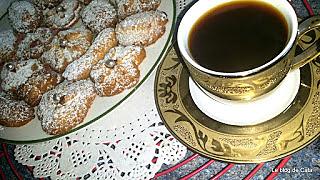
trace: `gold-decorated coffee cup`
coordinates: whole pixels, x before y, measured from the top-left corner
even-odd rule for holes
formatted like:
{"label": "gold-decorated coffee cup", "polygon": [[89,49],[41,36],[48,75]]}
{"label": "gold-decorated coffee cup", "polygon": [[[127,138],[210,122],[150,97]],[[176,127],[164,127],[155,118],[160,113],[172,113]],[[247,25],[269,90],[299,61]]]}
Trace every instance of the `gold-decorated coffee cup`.
{"label": "gold-decorated coffee cup", "polygon": [[[250,100],[259,96],[267,93],[274,89],[284,78],[291,69],[299,68],[308,63],[319,55],[320,55],[320,42],[318,41],[298,56],[295,56],[295,49],[300,38],[306,33],[316,28],[320,27],[320,16],[314,16],[306,20],[299,25],[295,12],[291,5],[285,0],[230,0],[216,0],[212,1],[204,0],[200,0],[190,8],[183,17],[179,26],[178,31],[177,39],[180,52],[193,80],[199,85],[212,94],[230,100]],[[214,12],[216,8],[224,6],[226,7],[234,2],[237,3],[243,3],[260,2],[273,8],[284,17],[287,28],[287,37],[285,45],[275,57],[269,59],[263,64],[253,68],[235,72],[219,71],[200,65],[190,52],[189,41],[191,31],[194,25],[204,15],[210,11]],[[224,61],[224,57],[217,59],[212,59],[212,61]],[[252,35],[253,36],[260,32],[253,32]],[[221,43],[212,41],[212,43]]]}

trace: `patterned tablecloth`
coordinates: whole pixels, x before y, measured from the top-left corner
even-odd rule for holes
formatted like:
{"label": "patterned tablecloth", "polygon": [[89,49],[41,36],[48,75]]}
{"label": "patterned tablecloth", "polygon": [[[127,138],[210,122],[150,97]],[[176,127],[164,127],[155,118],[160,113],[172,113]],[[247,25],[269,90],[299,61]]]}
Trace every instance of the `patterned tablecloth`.
{"label": "patterned tablecloth", "polygon": [[[193,153],[174,139],[165,128],[157,112],[153,95],[153,85],[155,77],[155,71],[140,89],[136,92],[106,118],[113,119],[119,118],[119,113],[127,112],[128,107],[136,106],[140,109],[121,118],[127,118],[122,125],[112,126],[108,129],[103,129],[99,122],[95,122],[95,128],[86,128],[64,137],[52,141],[31,145],[13,145],[2,143],[0,147],[0,179],[120,179],[149,179],[153,177],[161,179],[186,179],[190,178],[197,179],[215,179],[220,177],[224,179],[248,179],[254,175],[253,179],[271,179],[277,176],[278,179],[320,179],[320,140],[318,139],[302,150],[284,159],[258,164],[232,164],[211,160]],[[293,0],[291,2],[299,17],[304,18],[314,14],[320,14],[320,0]],[[184,8],[192,0],[176,0],[178,12]],[[1,6],[6,6],[6,1],[0,1]],[[138,106],[134,102],[141,102]]]}

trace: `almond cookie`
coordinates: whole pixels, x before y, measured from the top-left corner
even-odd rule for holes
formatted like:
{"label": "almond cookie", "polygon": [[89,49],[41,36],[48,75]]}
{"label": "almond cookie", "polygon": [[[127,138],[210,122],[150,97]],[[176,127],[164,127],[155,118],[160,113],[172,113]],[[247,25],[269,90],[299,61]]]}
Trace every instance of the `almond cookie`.
{"label": "almond cookie", "polygon": [[146,53],[143,47],[135,46],[129,46],[125,47],[121,46],[116,46],[118,47],[113,48],[105,55],[104,59],[100,61],[95,66],[94,65],[90,74],[91,79],[95,84],[95,88],[99,96],[112,96],[120,93],[126,89],[128,89],[132,87],[138,83],[140,75],[140,70],[139,72],[138,66],[146,56]]}
{"label": "almond cookie", "polygon": [[27,104],[23,101],[14,100],[8,95],[3,92],[0,92],[0,125],[8,127],[19,127],[24,125],[31,121],[35,117],[34,114],[34,109]]}
{"label": "almond cookie", "polygon": [[17,39],[13,31],[11,30],[0,31],[0,65],[4,63],[5,62],[10,61],[14,59],[15,59],[15,57],[17,46]]}
{"label": "almond cookie", "polygon": [[117,44],[116,36],[114,30],[115,29],[109,28],[102,30],[95,39],[92,44],[89,48],[87,52],[77,60],[68,65],[63,74],[63,77],[70,81],[75,81],[83,79],[87,79],[89,76],[92,66],[98,63],[111,48],[116,46]]}
{"label": "almond cookie", "polygon": [[47,45],[51,42],[54,36],[52,30],[48,28],[39,28],[33,33],[28,33],[26,36],[18,46],[17,55],[18,60],[37,59],[40,57],[45,50]]}
{"label": "almond cookie", "polygon": [[116,29],[116,33],[119,44],[126,46],[129,45],[141,45],[146,46],[152,44],[158,40],[165,32],[166,28],[165,26],[168,21],[167,16],[164,12],[160,11],[150,11],[146,12],[143,12],[132,15],[124,19],[124,20],[117,24]]}
{"label": "almond cookie", "polygon": [[32,106],[36,106],[39,102],[43,94],[48,91],[52,89],[63,80],[61,75],[50,69],[50,67],[42,64],[37,60],[33,59],[23,61],[17,61],[6,63],[3,68],[1,72],[1,80],[2,78],[1,86],[3,90],[11,93],[16,96],[20,99],[22,99],[27,103]]}
{"label": "almond cookie", "polygon": [[48,64],[52,69],[59,73],[63,73],[68,64],[79,58],[87,51],[93,40],[93,36],[92,32],[82,27],[76,28],[63,31],[60,31],[56,37],[53,40],[49,46],[49,50],[43,53],[40,59],[44,64]]}
{"label": "almond cookie", "polygon": [[62,0],[32,0],[33,3],[41,9],[43,10],[47,8],[51,8],[50,9],[56,6],[60,3],[61,3]]}
{"label": "almond cookie", "polygon": [[118,20],[117,19],[117,13],[115,8],[106,0],[93,0],[89,5],[84,8],[84,10],[81,15],[83,23],[92,31],[96,33],[98,33],[102,30],[109,27],[113,27],[114,28]]}
{"label": "almond cookie", "polygon": [[79,1],[75,0],[63,0],[60,4],[56,6],[56,7],[49,10],[44,14],[45,18],[44,19],[46,24],[50,27],[58,29],[65,29],[69,28],[73,25],[79,20],[80,14],[82,7]]}
{"label": "almond cookie", "polygon": [[143,12],[147,11],[156,10],[159,6],[161,2],[161,0],[119,0],[117,4],[118,11],[118,15],[120,19],[123,19],[131,15],[135,14],[139,12]]}
{"label": "almond cookie", "polygon": [[27,1],[16,1],[12,3],[8,9],[9,19],[11,26],[17,31],[23,33],[31,32],[36,30],[39,26],[41,23],[42,15],[41,11],[36,8],[33,4]]}
{"label": "almond cookie", "polygon": [[41,122],[42,127],[45,132],[52,135],[64,134],[82,122],[86,116],[88,111],[94,100],[96,95],[93,84],[90,80],[82,80],[76,82],[64,81],[54,89],[44,94],[37,109],[37,113],[38,117]]}

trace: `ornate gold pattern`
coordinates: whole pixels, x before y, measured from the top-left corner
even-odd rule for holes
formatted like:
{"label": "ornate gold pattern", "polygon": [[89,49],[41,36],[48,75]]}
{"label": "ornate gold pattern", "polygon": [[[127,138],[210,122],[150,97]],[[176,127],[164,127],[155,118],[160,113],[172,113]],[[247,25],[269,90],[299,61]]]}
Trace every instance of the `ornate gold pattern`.
{"label": "ornate gold pattern", "polygon": [[225,143],[229,144],[235,147],[252,148],[256,148],[258,146],[254,141],[253,139],[249,138],[240,139],[234,138],[220,138],[220,142],[221,141]]}
{"label": "ornate gold pattern", "polygon": [[281,131],[276,131],[269,135],[268,139],[266,143],[266,146],[257,154],[258,158],[259,156],[263,156],[276,152],[278,149],[277,144],[278,144],[277,142],[279,138],[282,133]]}
{"label": "ornate gold pattern", "polygon": [[314,97],[313,100],[312,104],[314,105],[312,112],[309,118],[308,119],[306,129],[307,130],[306,134],[307,136],[311,136],[316,133],[319,132],[320,128],[320,92],[317,92]]}
{"label": "ornate gold pattern", "polygon": [[289,144],[289,143],[302,142],[300,141],[304,140],[304,129],[303,124],[304,120],[304,116],[303,116],[300,126],[292,133],[290,139],[283,140],[279,142],[279,143],[281,150],[287,149]]}
{"label": "ornate gold pattern", "polygon": [[250,99],[253,97],[258,96],[276,87],[279,83],[285,76],[289,70],[289,61],[281,61],[275,65],[267,71],[261,72],[259,76],[255,75],[249,76],[248,77],[228,78],[212,76],[195,69],[187,61],[186,64],[193,79],[194,79],[204,88],[208,91],[219,96],[229,99],[238,99],[236,100]]}
{"label": "ornate gold pattern", "polygon": [[179,125],[175,125],[173,128],[176,132],[180,134],[185,140],[186,142],[193,146],[196,146],[196,144],[193,139],[192,136],[192,135],[188,130],[188,129],[183,126]]}
{"label": "ornate gold pattern", "polygon": [[269,77],[272,77],[266,80],[268,81],[259,85],[258,86],[259,89],[265,89],[270,86],[274,86],[272,85],[276,84],[284,78],[288,72],[284,69],[281,69],[279,72],[274,74]]}
{"label": "ornate gold pattern", "polygon": [[[201,154],[212,158],[230,162],[245,163],[254,163],[268,161],[286,156],[303,148],[317,138],[320,134],[320,75],[316,73],[320,67],[320,58],[301,69],[301,83],[297,97],[288,109],[278,116],[264,123],[252,126],[237,127],[220,123],[204,115],[195,105],[190,96],[188,82],[189,75],[187,70],[180,60],[173,48],[169,54],[159,67],[155,84],[155,95],[159,113],[169,131],[179,140],[191,149]],[[306,44],[303,44],[300,49],[307,48]]]}

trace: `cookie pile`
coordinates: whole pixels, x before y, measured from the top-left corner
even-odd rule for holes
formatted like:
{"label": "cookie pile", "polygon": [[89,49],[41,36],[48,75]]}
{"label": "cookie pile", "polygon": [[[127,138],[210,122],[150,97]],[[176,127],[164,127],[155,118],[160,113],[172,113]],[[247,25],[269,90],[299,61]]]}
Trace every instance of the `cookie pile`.
{"label": "cookie pile", "polygon": [[96,96],[114,96],[134,86],[138,83],[140,76],[139,66],[146,56],[145,47],[156,42],[166,32],[166,25],[168,21],[166,13],[157,10],[162,0],[42,0],[14,1],[8,9],[8,18],[12,29],[0,31],[0,67],[1,71],[0,78],[0,125],[11,127],[20,127],[31,121],[37,116],[41,123],[43,131],[51,135],[64,134],[82,122],[86,116]]}

